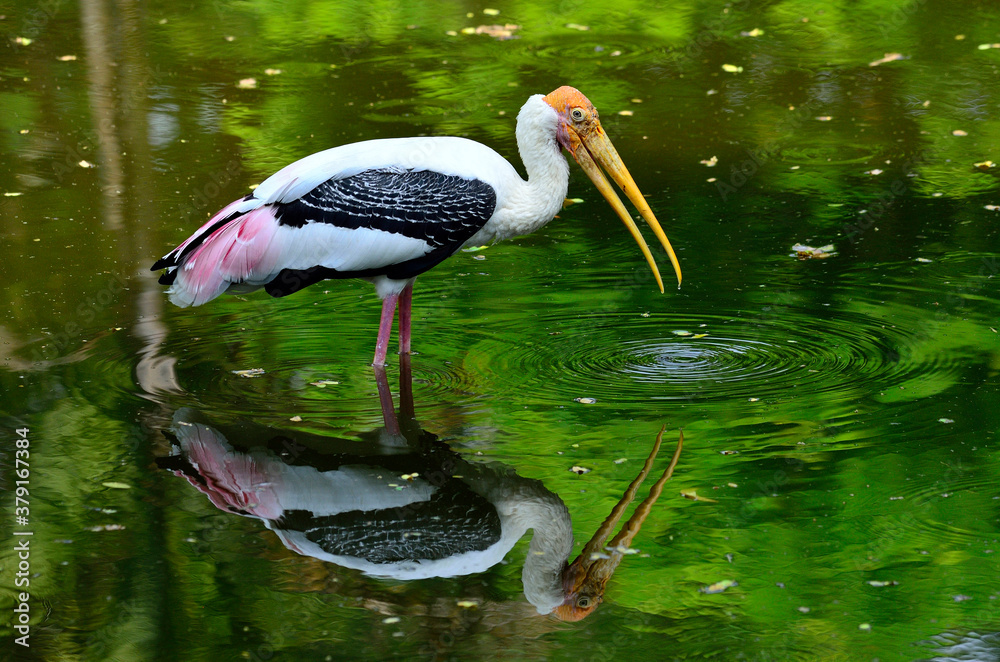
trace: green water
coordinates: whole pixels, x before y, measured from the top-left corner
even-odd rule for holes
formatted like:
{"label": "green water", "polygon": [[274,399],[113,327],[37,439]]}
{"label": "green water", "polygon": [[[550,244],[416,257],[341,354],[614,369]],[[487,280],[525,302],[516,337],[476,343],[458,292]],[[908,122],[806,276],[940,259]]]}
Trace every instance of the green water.
{"label": "green water", "polygon": [[[680,0],[661,10],[648,2],[408,3],[215,1],[189,4],[57,0],[45,3],[0,1],[0,308],[1,449],[0,637],[23,660],[596,659],[837,660],[1000,659],[1000,453],[995,435],[1000,419],[1000,210],[1000,86],[1000,10],[994,2],[933,0],[837,2]],[[403,581],[380,579],[291,551],[257,519],[225,512],[162,463],[171,453],[171,421],[184,407],[222,428],[251,422],[322,447],[324,438],[367,454],[383,420],[371,361],[380,303],[366,282],[326,282],[280,300],[262,293],[222,298],[192,310],[172,307],[148,267],[216,211],[282,166],[315,151],[354,140],[405,135],[463,135],[486,143],[517,165],[513,120],[525,98],[565,84],[579,87],[601,111],[603,124],[677,249],[684,271],[683,289],[659,293],[633,241],[574,163],[569,196],[583,199],[535,235],[455,256],[417,281],[414,299],[413,397],[418,423],[463,458],[539,481],[568,508],[579,551],[635,476],[663,424],[670,446],[682,427],[687,442],[676,471],[589,619],[570,624],[537,614],[520,585],[530,532],[499,565],[470,576]],[[30,531],[30,649],[14,644],[17,555],[17,531]],[[29,523],[15,522],[16,429],[30,435]],[[490,23],[519,25],[508,41],[461,31]],[[796,243],[834,248],[827,259],[797,259]],[[398,405],[400,376],[392,355],[387,376]],[[700,589],[726,579],[738,584],[715,594]]]}

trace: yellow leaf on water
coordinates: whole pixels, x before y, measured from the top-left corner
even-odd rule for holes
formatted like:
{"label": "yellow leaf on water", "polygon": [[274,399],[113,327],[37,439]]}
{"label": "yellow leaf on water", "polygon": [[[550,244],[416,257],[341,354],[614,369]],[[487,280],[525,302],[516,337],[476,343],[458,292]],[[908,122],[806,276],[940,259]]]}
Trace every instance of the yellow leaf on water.
{"label": "yellow leaf on water", "polygon": [[512,33],[521,27],[520,25],[510,24],[502,25],[481,25],[473,29],[470,33],[468,28],[461,31],[465,34],[485,34],[499,40],[505,40],[518,38]]}
{"label": "yellow leaf on water", "polygon": [[324,388],[329,385],[339,385],[339,381],[325,379],[323,380],[319,380],[314,382],[310,382],[310,385],[315,386],[319,388]]}
{"label": "yellow leaf on water", "polygon": [[573,23],[569,23],[564,26],[567,28],[582,31],[587,31],[590,29],[589,26]]}
{"label": "yellow leaf on water", "polygon": [[898,60],[904,59],[903,55],[899,53],[886,53],[883,57],[877,60],[870,62],[869,65],[871,67],[879,66],[879,65]]}
{"label": "yellow leaf on water", "polygon": [[238,80],[237,87],[241,89],[255,89],[257,86],[257,82],[255,78],[247,78]]}
{"label": "yellow leaf on water", "polygon": [[731,64],[722,64],[722,69],[727,72],[732,73],[739,73],[743,71],[743,67]]}
{"label": "yellow leaf on water", "polygon": [[828,245],[816,248],[802,244],[794,244],[791,250],[795,251],[789,255],[803,260],[808,259],[825,259],[837,255],[833,245]]}
{"label": "yellow leaf on water", "polygon": [[717,503],[717,501],[712,499],[700,496],[697,494],[696,490],[681,490],[680,495],[683,497],[693,501],[702,501],[710,503]]}
{"label": "yellow leaf on water", "polygon": [[698,590],[703,593],[710,594],[720,593],[732,587],[738,586],[738,583],[734,580],[723,580],[701,588]]}
{"label": "yellow leaf on water", "polygon": [[500,14],[500,10],[493,8],[485,8],[482,10],[483,14],[491,16],[495,16]]}
{"label": "yellow leaf on water", "polygon": [[131,485],[120,482],[110,481],[101,483],[102,486],[107,487],[113,489],[131,489]]}

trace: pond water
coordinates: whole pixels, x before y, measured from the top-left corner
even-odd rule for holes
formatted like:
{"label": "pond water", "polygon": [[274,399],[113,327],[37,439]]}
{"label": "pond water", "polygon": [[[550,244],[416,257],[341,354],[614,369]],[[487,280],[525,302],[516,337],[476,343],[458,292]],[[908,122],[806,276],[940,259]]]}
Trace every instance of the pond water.
{"label": "pond water", "polygon": [[[0,3],[0,223],[0,386],[2,393],[1,647],[26,660],[324,660],[445,659],[1000,660],[1000,448],[1000,291],[1000,8],[994,2],[681,0],[664,9],[645,2],[381,3],[233,0],[194,4],[97,0]],[[660,293],[634,243],[575,163],[569,197],[582,199],[534,235],[453,256],[415,284],[412,364],[370,367],[380,301],[364,281],[329,281],[277,300],[258,291],[183,310],[171,305],[148,267],[217,211],[288,162],[330,146],[376,137],[459,134],[488,144],[521,168],[514,141],[514,119],[525,98],[567,83],[585,92],[676,249],[684,270],[683,287]],[[663,426],[662,445],[620,522],[628,520],[669,464],[682,428],[685,441],[673,474],[638,516],[629,548],[584,547],[641,471]],[[600,607],[576,622],[545,613],[577,556],[586,567],[618,567],[596,584]],[[406,566],[407,544],[434,548],[438,535],[451,553],[496,557],[437,572]],[[341,505],[351,500],[392,505],[375,518]],[[365,544],[379,550],[381,567],[354,562]],[[375,540],[382,528],[398,533],[394,546]],[[15,545],[30,541],[26,572]]]}

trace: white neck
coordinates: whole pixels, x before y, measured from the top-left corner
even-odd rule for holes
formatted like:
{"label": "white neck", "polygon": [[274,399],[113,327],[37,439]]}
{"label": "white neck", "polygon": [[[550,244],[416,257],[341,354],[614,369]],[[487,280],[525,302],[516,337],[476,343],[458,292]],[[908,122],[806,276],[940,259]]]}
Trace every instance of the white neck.
{"label": "white neck", "polygon": [[568,509],[559,497],[545,488],[539,481],[518,478],[505,484],[502,497],[495,501],[495,505],[505,517],[501,518],[511,535],[519,539],[528,528],[533,530],[522,573],[524,595],[540,614],[548,614],[565,600],[562,582],[562,572],[573,549],[572,524]]}
{"label": "white neck", "polygon": [[549,222],[562,207],[568,189],[569,166],[556,139],[558,116],[555,110],[544,101],[542,95],[533,95],[522,107],[517,117],[516,136],[519,152],[528,175],[528,182],[518,179],[506,193],[503,205],[494,227],[497,240],[531,233]]}

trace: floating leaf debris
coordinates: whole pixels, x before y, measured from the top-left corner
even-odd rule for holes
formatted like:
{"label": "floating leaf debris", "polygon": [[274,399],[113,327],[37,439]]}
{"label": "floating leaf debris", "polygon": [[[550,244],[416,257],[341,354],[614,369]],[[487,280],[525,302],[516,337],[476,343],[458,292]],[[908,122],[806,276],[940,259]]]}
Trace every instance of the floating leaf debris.
{"label": "floating leaf debris", "polygon": [[700,588],[699,591],[706,594],[714,594],[723,592],[729,588],[738,586],[738,583],[734,580],[723,580]]}
{"label": "floating leaf debris", "polygon": [[825,259],[837,255],[837,253],[834,249],[835,247],[831,244],[816,248],[806,245],[796,243],[791,250],[795,251],[789,255],[792,257],[796,257],[801,260],[812,259]]}
{"label": "floating leaf debris", "polygon": [[869,63],[869,67],[873,67],[890,62],[904,59],[903,55],[899,53],[887,53],[881,58],[876,60]]}

